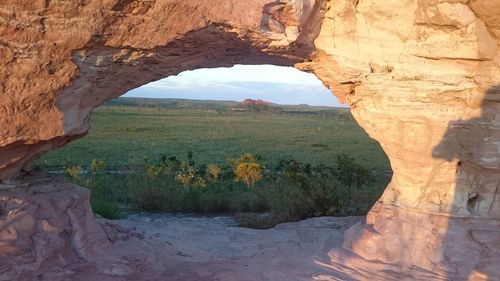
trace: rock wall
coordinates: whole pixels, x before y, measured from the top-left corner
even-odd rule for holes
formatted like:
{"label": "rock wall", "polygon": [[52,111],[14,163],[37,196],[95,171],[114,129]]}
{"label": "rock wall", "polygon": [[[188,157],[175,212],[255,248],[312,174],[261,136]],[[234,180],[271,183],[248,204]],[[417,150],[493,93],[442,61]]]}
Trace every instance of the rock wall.
{"label": "rock wall", "polygon": [[[497,223],[500,218],[500,90],[497,85],[500,81],[500,2],[495,0],[264,0],[247,1],[227,0],[136,0],[34,1],[6,0],[0,4],[0,161],[0,179],[7,180],[30,168],[28,163],[41,154],[82,136],[89,130],[89,115],[93,108],[142,84],[190,69],[233,65],[237,63],[267,63],[293,66],[314,73],[344,102],[350,105],[355,118],[372,137],[379,141],[390,159],[394,175],[386,191],[364,223],[354,227],[344,245],[344,250],[354,252],[358,258],[370,261],[376,260],[398,266],[399,270],[409,270],[414,267],[440,271],[444,277],[495,276],[500,275],[492,266],[500,260],[495,247],[500,230]],[[459,260],[449,260],[453,248],[468,249]],[[336,250],[329,254],[329,259],[338,259],[341,251]],[[489,225],[479,240],[474,233]],[[457,224],[463,225],[463,231],[452,231]],[[412,214],[418,214],[419,220],[408,219]],[[401,244],[390,244],[395,239],[401,239]],[[432,224],[437,215],[440,224]]]}
{"label": "rock wall", "polygon": [[[311,42],[313,33],[317,33],[320,5],[314,1],[294,1],[287,4],[269,0],[249,1],[224,0],[160,1],[98,0],[76,1],[38,0],[34,1],[6,0],[0,4],[0,96],[0,119],[3,123],[0,129],[0,179],[11,179],[32,160],[40,154],[84,135],[89,130],[88,117],[91,110],[106,100],[119,96],[129,90],[151,81],[179,73],[185,70],[206,67],[229,66],[239,63],[270,63],[282,65],[291,65],[305,59],[312,48],[312,43],[303,43],[291,46],[293,42]],[[305,32],[303,36],[299,32],[299,25]]]}
{"label": "rock wall", "polygon": [[[344,251],[336,249],[317,260],[333,264],[341,259],[346,267],[357,268],[364,263],[365,269],[410,272],[425,269],[449,280],[492,280],[500,278],[500,273],[496,265],[499,259],[500,209],[500,84],[499,20],[494,11],[500,11],[500,1],[445,1],[431,0],[409,1],[329,1],[320,34],[315,41],[315,48],[323,52],[313,63],[313,71],[350,105],[357,120],[370,136],[379,141],[390,160],[394,175],[383,196],[367,216],[366,223],[357,225],[345,233],[344,250],[356,253],[354,258]],[[360,260],[383,262],[389,266],[370,266]],[[338,79],[330,84],[330,76]]]}
{"label": "rock wall", "polygon": [[[348,85],[344,95],[358,121],[372,137],[379,141],[390,159],[395,177],[381,200],[385,203],[435,212],[447,212],[459,215],[468,215],[466,178],[476,174],[481,178],[473,181],[484,181],[481,200],[474,208],[476,214],[500,219],[500,202],[493,203],[499,178],[494,177],[500,167],[498,134],[500,101],[499,89],[494,87],[496,83],[500,83],[500,53],[498,47],[498,22],[479,11],[499,9],[499,1],[383,1],[360,1],[355,5],[349,5],[349,1],[335,1],[325,16],[333,20],[332,27],[324,24],[320,36],[315,40],[316,47],[331,57],[340,68],[337,72],[343,74],[339,83]],[[317,73],[320,78],[327,67],[326,63]],[[468,6],[462,2],[471,2]]]}
{"label": "rock wall", "polygon": [[10,185],[0,185],[0,206],[1,210],[0,225],[0,280],[42,280],[64,274],[72,267],[109,248],[111,244],[101,226],[96,223],[89,204],[90,194],[89,190],[63,182],[41,178]]}

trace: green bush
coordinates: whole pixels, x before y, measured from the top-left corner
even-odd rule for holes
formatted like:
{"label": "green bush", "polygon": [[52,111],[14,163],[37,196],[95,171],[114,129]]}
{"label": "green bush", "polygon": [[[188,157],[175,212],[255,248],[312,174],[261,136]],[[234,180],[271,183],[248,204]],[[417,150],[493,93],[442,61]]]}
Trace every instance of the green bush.
{"label": "green bush", "polygon": [[107,166],[107,164],[105,161],[101,160],[93,159],[90,166],[93,173],[96,173],[101,172],[105,170]]}
{"label": "green bush", "polygon": [[151,211],[179,211],[177,207],[181,205],[182,199],[181,193],[183,186],[176,181],[172,174],[168,173],[160,173],[153,177],[141,171],[137,171],[130,175],[129,176],[128,185],[130,200],[136,209]]}
{"label": "green bush", "polygon": [[93,212],[98,214],[107,219],[117,219],[121,218],[122,214],[122,213],[119,206],[114,202],[99,198],[93,198],[91,201],[91,205]]}
{"label": "green bush", "polygon": [[214,165],[196,165],[191,151],[186,162],[163,154],[156,163],[145,162],[144,166],[126,173],[106,173],[99,169],[93,173],[82,173],[80,167],[70,174],[73,182],[91,189],[93,195],[92,206],[94,211],[104,217],[114,219],[119,217],[121,213],[118,206],[123,205],[129,209],[159,212],[234,213],[242,225],[263,228],[269,227],[282,222],[294,221],[311,217],[327,215],[341,216],[365,214],[380,195],[385,185],[385,180],[378,179],[368,170],[354,160],[345,155],[336,156],[333,166],[305,164],[293,159],[282,160],[271,170],[260,170],[260,179],[252,183],[252,188],[248,188],[245,183],[233,181],[237,174],[237,166],[257,162],[256,156],[245,154],[237,160],[229,161],[229,165],[224,166]]}
{"label": "green bush", "polygon": [[355,161],[355,159],[348,156],[344,154],[336,155],[335,165],[335,174],[339,181],[350,188],[355,187],[359,189],[374,180],[369,170],[364,167],[360,164]]}

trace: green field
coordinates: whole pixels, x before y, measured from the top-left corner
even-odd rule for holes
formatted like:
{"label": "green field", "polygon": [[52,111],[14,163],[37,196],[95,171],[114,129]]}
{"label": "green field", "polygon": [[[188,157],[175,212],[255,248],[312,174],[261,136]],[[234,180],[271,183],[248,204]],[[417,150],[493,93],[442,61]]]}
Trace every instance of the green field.
{"label": "green field", "polygon": [[[142,164],[145,159],[156,160],[160,153],[185,159],[187,149],[192,151],[197,162],[205,164],[213,163],[221,164],[244,153],[250,153],[258,155],[266,166],[275,165],[279,159],[291,158],[312,164],[331,164],[333,158],[336,154],[345,153],[371,169],[390,170],[388,160],[378,143],[368,137],[352,118],[346,118],[347,109],[330,109],[310,107],[286,107],[284,114],[277,114],[257,112],[232,112],[228,110],[233,103],[214,102],[205,106],[199,101],[185,101],[181,104],[158,104],[155,108],[151,101],[134,103],[117,101],[99,108],[92,114],[90,133],[85,138],[75,141],[60,149],[49,153],[36,162],[45,169],[57,169],[79,165],[86,166],[94,159],[105,160],[110,167],[117,168]],[[338,112],[343,113],[339,119]]]}
{"label": "green field", "polygon": [[88,136],[42,157],[34,164],[47,171],[66,174],[75,183],[90,188],[93,193],[92,206],[95,212],[109,218],[116,218],[125,212],[144,211],[214,213],[230,213],[235,215],[243,225],[254,227],[269,227],[277,223],[324,215],[363,215],[380,195],[390,178],[391,172],[387,158],[378,144],[367,136],[354,120],[347,109],[303,106],[280,106],[279,112],[264,112],[242,111],[235,102],[136,99],[120,98],[104,105],[93,112],[91,122],[92,128]]}

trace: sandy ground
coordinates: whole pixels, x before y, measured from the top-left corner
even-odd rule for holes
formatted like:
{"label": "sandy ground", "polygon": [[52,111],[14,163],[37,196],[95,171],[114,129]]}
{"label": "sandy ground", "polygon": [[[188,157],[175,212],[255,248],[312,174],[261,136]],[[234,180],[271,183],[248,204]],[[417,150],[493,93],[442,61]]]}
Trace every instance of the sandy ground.
{"label": "sandy ground", "polygon": [[[315,218],[293,223],[281,224],[271,229],[260,230],[237,227],[235,222],[230,217],[201,217],[149,214],[133,215],[126,219],[112,222],[127,228],[132,228],[141,238],[131,238],[142,240],[140,244],[142,249],[148,248],[155,260],[153,262],[157,265],[154,271],[162,272],[162,277],[152,277],[157,274],[149,274],[150,269],[144,269],[144,279],[149,280],[253,280],[323,280],[324,269],[315,264],[314,258],[321,250],[322,246],[328,241],[342,240],[342,236],[345,229],[363,218],[357,217],[336,218],[330,217]],[[120,241],[121,244],[134,241]]]}

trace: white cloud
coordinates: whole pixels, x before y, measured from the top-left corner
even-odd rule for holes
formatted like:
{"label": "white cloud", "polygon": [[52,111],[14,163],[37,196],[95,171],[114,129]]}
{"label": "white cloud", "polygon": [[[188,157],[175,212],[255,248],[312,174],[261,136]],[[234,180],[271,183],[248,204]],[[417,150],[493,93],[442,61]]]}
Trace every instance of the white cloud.
{"label": "white cloud", "polygon": [[282,67],[271,65],[235,65],[234,67],[228,68],[199,69],[191,71],[185,71],[176,76],[173,76],[147,84],[146,87],[152,87],[169,88],[174,86],[179,87],[188,87],[194,85],[213,85],[217,83],[248,82],[261,82],[285,84],[321,85],[321,82],[312,74],[303,72],[291,67]]}
{"label": "white cloud", "polygon": [[242,100],[246,98],[259,98],[282,104],[297,104],[306,103],[312,105],[341,106],[337,100],[313,74],[303,72],[291,67],[282,67],[270,65],[235,65],[234,67],[228,68],[199,69],[191,71],[185,71],[176,76],[173,76],[150,83],[129,92],[126,96],[142,97],[207,99],[228,100]]}

